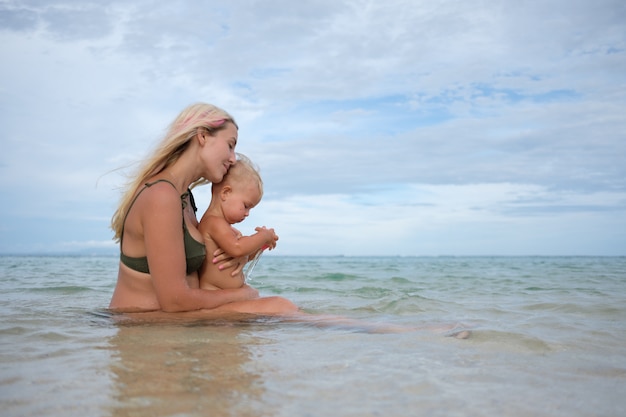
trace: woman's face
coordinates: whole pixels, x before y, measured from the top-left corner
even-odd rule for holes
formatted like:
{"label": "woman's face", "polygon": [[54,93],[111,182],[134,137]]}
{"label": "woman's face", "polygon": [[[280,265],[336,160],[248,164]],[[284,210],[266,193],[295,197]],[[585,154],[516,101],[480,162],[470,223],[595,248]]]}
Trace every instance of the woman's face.
{"label": "woman's face", "polygon": [[235,147],[237,143],[238,133],[236,126],[228,121],[225,128],[218,131],[211,135],[208,133],[202,133],[204,140],[201,151],[204,171],[203,177],[213,183],[219,183],[232,165],[236,163]]}

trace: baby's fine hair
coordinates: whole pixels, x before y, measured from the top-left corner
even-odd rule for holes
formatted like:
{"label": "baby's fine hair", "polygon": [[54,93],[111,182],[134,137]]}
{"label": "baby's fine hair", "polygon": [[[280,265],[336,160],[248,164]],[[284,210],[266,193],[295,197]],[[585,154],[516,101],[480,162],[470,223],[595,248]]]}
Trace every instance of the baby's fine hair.
{"label": "baby's fine hair", "polygon": [[258,184],[260,195],[263,196],[263,182],[260,175],[258,166],[251,161],[248,157],[241,153],[237,153],[237,162],[232,166],[230,168],[220,184],[213,184],[213,187],[220,187],[226,185],[233,185],[252,182]]}

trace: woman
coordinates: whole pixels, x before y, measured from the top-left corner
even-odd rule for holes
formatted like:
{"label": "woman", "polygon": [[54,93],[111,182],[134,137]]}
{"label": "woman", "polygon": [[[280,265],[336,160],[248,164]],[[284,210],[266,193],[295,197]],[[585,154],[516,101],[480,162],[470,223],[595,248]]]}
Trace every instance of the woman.
{"label": "woman", "polygon": [[[278,297],[258,298],[258,291],[245,284],[242,288],[210,291],[199,289],[198,271],[207,254],[198,226],[193,198],[190,189],[199,184],[220,182],[231,166],[236,162],[235,149],[238,138],[238,126],[229,114],[213,105],[199,103],[187,107],[171,124],[165,137],[153,154],[140,168],[136,179],[130,183],[112,219],[112,226],[121,251],[117,283],[110,304],[110,309],[123,312],[161,311],[168,312],[181,312],[205,309],[251,313],[276,314],[296,312],[298,308],[288,300]],[[227,259],[217,250],[218,256],[207,261],[222,262],[224,267],[240,269],[247,259]]]}

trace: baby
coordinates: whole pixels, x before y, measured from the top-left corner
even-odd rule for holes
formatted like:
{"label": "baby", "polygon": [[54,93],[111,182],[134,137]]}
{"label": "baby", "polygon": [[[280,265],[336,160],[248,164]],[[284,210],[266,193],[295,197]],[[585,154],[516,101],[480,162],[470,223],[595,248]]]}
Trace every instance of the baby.
{"label": "baby", "polygon": [[[199,229],[202,234],[206,247],[207,253],[213,253],[217,248],[221,248],[226,254],[234,258],[245,257],[252,259],[266,248],[274,249],[278,238],[273,229],[269,229],[265,227],[257,227],[254,235],[244,236],[236,229],[232,225],[243,221],[249,214],[250,210],[260,202],[263,192],[263,186],[261,178],[257,170],[249,159],[242,154],[238,154],[238,161],[233,165],[220,183],[212,185],[212,197],[210,205],[199,223]],[[218,265],[206,260],[199,271],[200,277],[200,287],[207,290],[240,288],[244,283],[245,277],[243,272],[232,277],[232,268],[221,270]]]}

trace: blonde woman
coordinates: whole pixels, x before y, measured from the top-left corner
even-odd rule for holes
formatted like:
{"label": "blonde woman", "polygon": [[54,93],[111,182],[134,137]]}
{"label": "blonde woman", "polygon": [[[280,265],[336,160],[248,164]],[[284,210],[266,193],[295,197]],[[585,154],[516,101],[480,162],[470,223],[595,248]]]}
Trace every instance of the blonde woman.
{"label": "blonde woman", "polygon": [[294,308],[291,303],[278,297],[258,298],[258,291],[247,285],[238,288],[209,291],[199,288],[198,270],[208,255],[209,260],[240,271],[247,259],[231,259],[220,251],[208,254],[198,227],[195,204],[190,190],[197,185],[205,183],[219,183],[236,160],[235,149],[238,138],[238,127],[233,118],[223,110],[210,104],[199,103],[189,106],[174,120],[161,143],[141,167],[135,180],[129,184],[113,217],[111,226],[120,245],[120,262],[117,282],[110,304],[110,310],[122,312],[144,312],[148,311],[181,312],[208,309],[224,311],[278,312]]}

